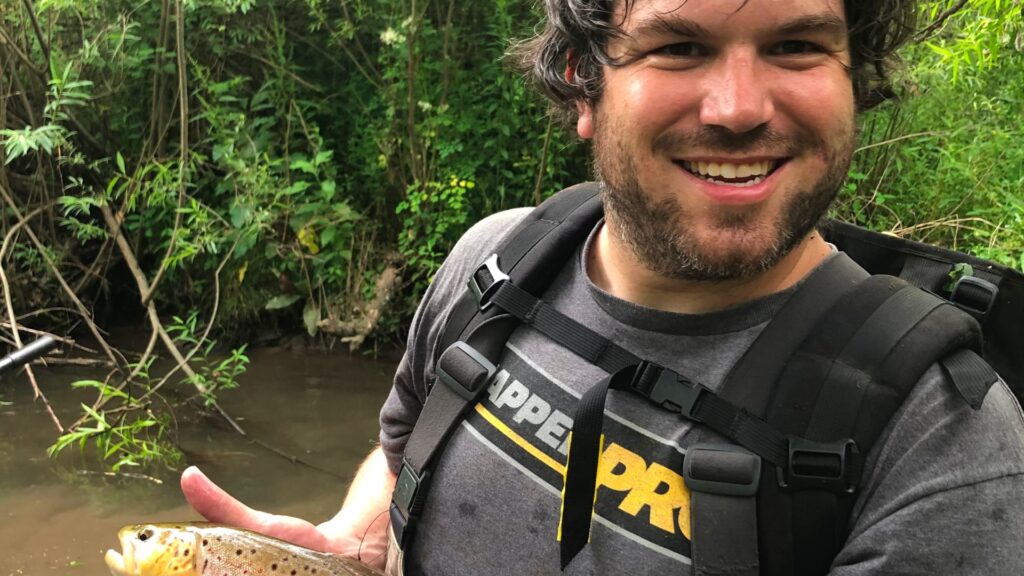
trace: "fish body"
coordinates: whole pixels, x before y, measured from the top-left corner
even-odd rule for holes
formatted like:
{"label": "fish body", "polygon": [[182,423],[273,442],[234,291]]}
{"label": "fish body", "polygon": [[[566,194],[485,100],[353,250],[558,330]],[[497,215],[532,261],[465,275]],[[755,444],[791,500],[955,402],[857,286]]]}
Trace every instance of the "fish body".
{"label": "fish body", "polygon": [[185,523],[181,524],[157,524],[125,526],[118,535],[122,551],[108,550],[104,559],[114,576],[384,576],[380,572],[354,559],[312,550],[244,529],[209,523]]}

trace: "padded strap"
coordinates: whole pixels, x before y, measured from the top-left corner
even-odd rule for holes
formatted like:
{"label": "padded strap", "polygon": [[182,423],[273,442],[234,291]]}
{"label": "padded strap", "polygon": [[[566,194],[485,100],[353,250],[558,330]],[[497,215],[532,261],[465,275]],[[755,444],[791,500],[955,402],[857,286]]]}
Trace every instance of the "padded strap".
{"label": "padded strap", "polygon": [[842,252],[832,257],[805,279],[730,372],[723,383],[719,394],[754,414],[763,415],[775,382],[786,365],[786,361],[811,331],[820,317],[845,295],[849,293],[862,281],[869,276]]}
{"label": "padded strap", "polygon": [[684,473],[685,484],[690,491],[691,541],[691,553],[694,576],[757,576],[759,572],[756,496],[761,474],[761,459],[755,455],[730,445],[710,444],[697,444],[688,448],[685,456]]}

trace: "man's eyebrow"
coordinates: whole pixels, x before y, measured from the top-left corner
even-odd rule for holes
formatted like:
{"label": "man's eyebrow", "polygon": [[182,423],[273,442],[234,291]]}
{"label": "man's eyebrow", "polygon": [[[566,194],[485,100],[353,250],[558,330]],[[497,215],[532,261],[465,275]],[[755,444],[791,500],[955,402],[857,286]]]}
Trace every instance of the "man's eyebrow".
{"label": "man's eyebrow", "polygon": [[711,36],[710,32],[704,27],[695,21],[689,19],[656,15],[639,21],[627,34],[632,37],[639,37],[649,35],[659,35],[668,34],[676,36],[697,38]]}
{"label": "man's eyebrow", "polygon": [[824,33],[844,37],[848,34],[847,25],[844,20],[832,13],[823,13],[800,17],[786,22],[773,30],[773,32],[779,35],[794,35],[811,32],[816,33]]}

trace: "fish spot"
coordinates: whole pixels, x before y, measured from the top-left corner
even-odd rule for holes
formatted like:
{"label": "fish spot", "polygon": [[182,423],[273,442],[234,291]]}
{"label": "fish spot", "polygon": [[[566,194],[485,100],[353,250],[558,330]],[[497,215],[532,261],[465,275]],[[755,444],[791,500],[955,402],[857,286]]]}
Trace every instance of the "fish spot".
{"label": "fish spot", "polygon": [[207,539],[203,539],[202,544],[205,547],[209,545],[209,543]]}
{"label": "fish spot", "polygon": [[240,556],[242,554],[242,550],[240,549],[236,549],[236,556]]}
{"label": "fish spot", "polygon": [[186,549],[183,554],[184,554],[185,557],[189,556],[190,552],[188,549]]}
{"label": "fish spot", "polygon": [[276,563],[272,563],[271,565],[271,569],[272,571],[276,571],[277,569],[277,565]]}
{"label": "fish spot", "polygon": [[290,574],[292,575],[290,576],[295,576],[297,574],[297,570],[291,570]]}

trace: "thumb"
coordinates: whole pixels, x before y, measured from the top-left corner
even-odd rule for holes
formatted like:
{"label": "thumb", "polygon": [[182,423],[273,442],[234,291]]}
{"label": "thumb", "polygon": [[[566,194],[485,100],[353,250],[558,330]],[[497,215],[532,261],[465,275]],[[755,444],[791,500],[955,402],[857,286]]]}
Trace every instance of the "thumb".
{"label": "thumb", "polygon": [[190,466],[182,473],[180,481],[181,490],[189,504],[201,515],[210,521],[254,530],[258,530],[265,520],[266,513],[255,510],[247,506],[232,496],[215,484],[195,466]]}

